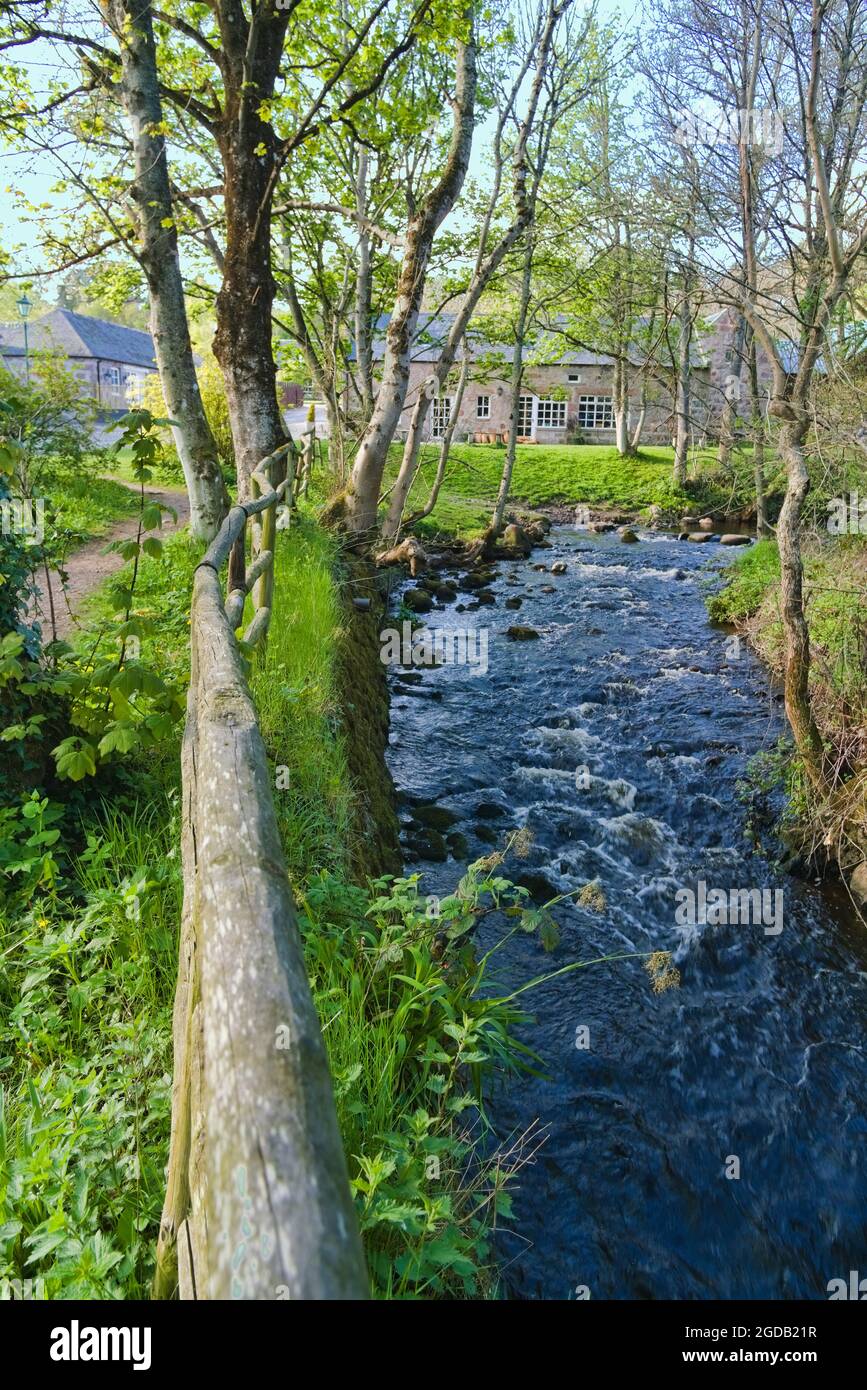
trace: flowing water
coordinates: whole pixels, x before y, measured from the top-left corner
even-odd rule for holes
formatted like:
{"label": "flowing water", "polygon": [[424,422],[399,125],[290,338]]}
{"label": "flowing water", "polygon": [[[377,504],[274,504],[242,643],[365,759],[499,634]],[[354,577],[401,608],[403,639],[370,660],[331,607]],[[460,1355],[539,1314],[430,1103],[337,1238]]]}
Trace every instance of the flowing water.
{"label": "flowing water", "polygon": [[[784,726],[779,703],[756,659],[708,624],[703,599],[709,569],[729,561],[730,552],[644,531],[638,545],[562,528],[525,564],[502,563],[493,587],[498,604],[461,613],[452,605],[425,617],[429,627],[488,629],[488,672],[457,664],[426,671],[416,690],[394,689],[389,761],[407,820],[415,803],[435,801],[454,812],[469,845],[458,862],[420,863],[428,893],[448,892],[468,861],[490,852],[491,827],[501,843],[513,825],[533,831],[531,854],[503,870],[533,886],[537,901],[597,879],[608,903],[604,913],[563,902],[555,910],[563,940],[554,956],[521,932],[497,958],[497,980],[512,987],[568,962],[619,952],[672,951],[681,986],[657,995],[641,960],[615,961],[570,973],[522,997],[536,1020],[526,1037],[544,1061],[545,1076],[511,1079],[490,1097],[490,1116],[501,1139],[539,1119],[548,1139],[518,1180],[512,1233],[499,1239],[508,1292],[519,1298],[568,1298],[585,1288],[593,1298],[826,1298],[828,1280],[867,1272],[867,1108],[865,1052],[867,934],[812,885],[778,871],[755,844],[737,788],[751,755],[774,746]],[[726,925],[678,922],[678,890],[710,888],[782,890],[782,931],[771,921]],[[504,637],[511,622],[535,627],[541,640],[513,643]],[[559,578],[532,569],[541,560],[569,565]],[[504,599],[522,595],[520,611],[504,610]]]}

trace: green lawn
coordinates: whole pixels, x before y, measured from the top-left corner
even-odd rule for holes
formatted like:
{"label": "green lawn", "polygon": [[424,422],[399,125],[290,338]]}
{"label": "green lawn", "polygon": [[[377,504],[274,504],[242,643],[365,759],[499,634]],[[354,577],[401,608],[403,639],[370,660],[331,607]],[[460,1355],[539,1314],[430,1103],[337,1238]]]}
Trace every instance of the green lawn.
{"label": "green lawn", "polygon": [[[716,450],[695,450],[689,460],[690,492],[679,491],[673,484],[673,450],[668,447],[645,448],[634,458],[621,458],[614,446],[572,445],[519,445],[511,489],[511,502],[535,508],[556,504],[578,505],[639,511],[656,503],[674,512],[722,500],[724,494],[707,477],[716,464]],[[424,530],[472,534],[482,529],[491,511],[505,458],[505,447],[465,444],[452,446],[448,474],[436,508]],[[438,446],[425,444],[421,451],[421,462],[408,505],[409,512],[426,500],[436,469]],[[388,473],[393,477],[400,459],[400,446],[393,446]]]}

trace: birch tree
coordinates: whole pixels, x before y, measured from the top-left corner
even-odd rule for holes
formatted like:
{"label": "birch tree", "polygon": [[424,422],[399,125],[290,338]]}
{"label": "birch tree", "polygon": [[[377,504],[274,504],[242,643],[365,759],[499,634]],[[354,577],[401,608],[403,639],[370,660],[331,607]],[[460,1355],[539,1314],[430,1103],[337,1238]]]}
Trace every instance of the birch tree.
{"label": "birch tree", "polygon": [[150,324],[161,385],[190,502],[190,529],[194,537],[212,539],[228,509],[228,495],[219,465],[217,449],[206,417],[198,385],[187,316],[165,142],[150,0],[104,0],[104,13],[117,39],[120,58],[119,92],[130,124],[135,175],[130,192],[136,208],[139,233],[139,260],[147,282],[150,306]]}
{"label": "birch tree", "polygon": [[441,174],[417,208],[412,207],[405,231],[404,248],[393,309],[387,326],[381,379],[373,412],[356,456],[343,503],[346,525],[351,532],[371,534],[376,526],[380,489],[388,451],[405,403],[409,377],[411,345],[420,307],[435,234],[460,195],[469,162],[474,126],[477,78],[476,36],[472,11],[465,14],[465,26],[457,44],[452,130],[449,149]]}

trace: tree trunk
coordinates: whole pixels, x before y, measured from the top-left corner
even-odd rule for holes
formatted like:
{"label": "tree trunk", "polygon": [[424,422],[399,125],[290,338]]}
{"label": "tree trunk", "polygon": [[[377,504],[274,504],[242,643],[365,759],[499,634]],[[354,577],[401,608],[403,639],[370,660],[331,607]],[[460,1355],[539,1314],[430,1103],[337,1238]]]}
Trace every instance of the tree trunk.
{"label": "tree trunk", "polygon": [[111,26],[118,38],[121,64],[121,98],[131,126],[135,174],[133,195],[137,208],[141,248],[139,257],[149,289],[150,325],[163,395],[190,500],[190,530],[195,537],[208,540],[215,535],[228,509],[228,497],[218,460],[218,452],[205,415],[198,384],[187,319],[165,145],[150,0],[107,0],[105,7]]}
{"label": "tree trunk", "polygon": [[647,413],[647,384],[646,375],[642,374],[640,404],[638,418],[630,442],[630,454],[636,454],[639,448]]}
{"label": "tree trunk", "polygon": [[356,355],[359,389],[365,427],[370,420],[374,410],[373,372],[371,267],[370,262],[370,236],[365,224],[367,215],[367,152],[364,146],[359,146],[356,182],[356,208],[359,238],[355,288],[355,325]]}
{"label": "tree trunk", "polygon": [[781,568],[781,606],[785,637],[784,692],[786,712],[795,741],[811,783],[820,792],[826,790],[828,782],[822,738],[813,716],[809,692],[810,643],[803,598],[803,571],[800,541],[802,507],[811,486],[803,450],[807,426],[805,421],[787,422],[780,431],[779,448],[787,470],[787,489],[777,528]]}
{"label": "tree trunk", "polygon": [[[275,291],[271,262],[271,211],[273,196],[271,173],[274,156],[274,131],[251,109],[244,118],[233,119],[222,137],[225,177],[226,246],[223,281],[216,301],[217,326],[213,347],[224,376],[237,467],[239,501],[250,498],[250,477],[259,462],[279,448],[286,437],[276,395],[276,368],[272,347],[272,309]],[[247,92],[238,99],[245,106],[252,100]],[[255,153],[264,145],[267,154]]]}
{"label": "tree trunk", "polygon": [[732,345],[733,356],[731,372],[727,374],[725,393],[720,422],[720,433],[717,462],[721,469],[729,469],[734,439],[735,423],[738,417],[738,401],[740,390],[740,380],[743,366],[746,323],[744,316],[740,314]]}
{"label": "tree trunk", "polygon": [[687,287],[684,285],[679,308],[679,324],[677,362],[676,401],[676,424],[674,470],[674,478],[677,485],[683,489],[687,479],[687,463],[690,438],[691,384],[691,372],[690,351],[692,331],[691,311]]}
{"label": "tree trunk", "polygon": [[763,537],[770,533],[766,511],[764,466],[765,426],[762,412],[758,381],[757,346],[754,335],[750,333],[748,364],[750,399],[751,436],[753,445],[754,482],[756,505],[756,521],[757,537]]}
{"label": "tree trunk", "polygon": [[519,309],[510,386],[510,428],[505,459],[495,505],[486,539],[496,539],[502,530],[505,510],[509,495],[516,454],[519,405],[523,376],[523,345],[530,301],[533,258],[533,241],[532,232],[528,232],[527,236],[519,304]]}
{"label": "tree trunk", "polygon": [[[438,389],[445,383],[479,301],[491,279],[528,226],[533,215],[544,159],[535,162],[531,189],[526,188],[530,166],[528,144],[534,125],[560,13],[551,6],[536,50],[536,70],[520,135],[513,156],[515,216],[490,253],[486,254],[491,224],[498,207],[503,163],[502,136],[520,86],[532,60],[533,48],[526,55],[519,78],[501,109],[494,141],[494,179],[482,225],[478,250],[470,283],[433,373]],[[399,533],[403,511],[418,464],[418,455],[432,394],[425,391],[420,393],[412,413],[399,471],[383,526],[383,536],[392,541]],[[467,377],[461,372],[461,396]]]}
{"label": "tree trunk", "polygon": [[[530,215],[529,207],[523,207],[491,254],[477,268],[461,308],[456,317],[432,374],[439,389],[443,386],[453,365],[471,319],[486,286],[528,223]],[[417,468],[418,453],[432,397],[427,391],[420,391],[413,410],[405,443],[400,467],[382,530],[385,538],[392,540],[398,535],[407,496]]]}
{"label": "tree trunk", "polygon": [[615,361],[613,372],[614,390],[615,439],[618,455],[627,456],[631,450],[629,431],[629,407],[628,368],[621,357]]}
{"label": "tree trunk", "polygon": [[435,232],[458,198],[466,174],[472,143],[476,82],[476,55],[473,35],[459,47],[454,122],[450,152],[441,178],[409,222],[393,311],[388,324],[381,382],[374,409],[354,462],[347,492],[345,517],[349,529],[355,533],[371,532],[376,523],[380,488],[388,451],[404,407],[409,378],[411,347],[421,302]]}

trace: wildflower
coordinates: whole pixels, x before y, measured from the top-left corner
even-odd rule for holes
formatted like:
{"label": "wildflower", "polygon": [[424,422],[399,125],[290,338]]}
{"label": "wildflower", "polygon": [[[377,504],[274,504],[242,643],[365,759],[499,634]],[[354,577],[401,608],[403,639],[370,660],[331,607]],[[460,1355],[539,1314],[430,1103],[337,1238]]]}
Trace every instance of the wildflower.
{"label": "wildflower", "polygon": [[645,968],[651,978],[654,993],[660,994],[671,988],[678,988],[681,982],[681,976],[679,970],[671,965],[671,953],[666,951],[658,951],[651,954],[645,963]]}

